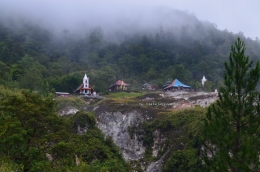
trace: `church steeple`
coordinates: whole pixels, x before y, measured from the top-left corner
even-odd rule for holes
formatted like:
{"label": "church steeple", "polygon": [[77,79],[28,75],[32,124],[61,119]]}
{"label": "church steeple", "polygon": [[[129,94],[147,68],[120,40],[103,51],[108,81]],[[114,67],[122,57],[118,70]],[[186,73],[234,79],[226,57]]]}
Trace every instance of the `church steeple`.
{"label": "church steeple", "polygon": [[78,92],[77,93],[88,95],[92,95],[90,94],[96,95],[94,94],[95,92],[93,88],[90,84],[89,82],[89,78],[86,73],[86,71],[82,79],[82,83],[80,85],[74,92],[74,93]]}
{"label": "church steeple", "polygon": [[86,91],[86,88],[90,88],[89,87],[89,79],[86,74],[86,72],[83,79],[83,87],[85,90],[84,89],[85,92],[83,93],[89,93],[89,90],[87,89]]}

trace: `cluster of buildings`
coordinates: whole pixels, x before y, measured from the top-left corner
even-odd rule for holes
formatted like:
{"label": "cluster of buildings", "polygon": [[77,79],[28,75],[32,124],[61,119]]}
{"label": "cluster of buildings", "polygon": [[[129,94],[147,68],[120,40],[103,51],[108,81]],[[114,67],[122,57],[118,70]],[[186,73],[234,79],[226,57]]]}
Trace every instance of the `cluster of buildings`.
{"label": "cluster of buildings", "polygon": [[[89,84],[89,77],[85,74],[83,78],[83,82],[82,83],[73,93],[76,93],[86,95],[91,95],[95,97],[96,96],[96,92],[93,87]],[[190,91],[192,88],[189,86],[182,83],[177,79],[173,80],[175,81],[167,81],[163,86],[163,90],[166,91],[176,91],[181,90]],[[117,80],[116,83],[110,86],[109,89],[110,92],[122,91],[126,91],[130,89],[129,88],[130,84],[125,83],[123,80]],[[142,90],[155,91],[155,87],[148,83],[146,83],[142,85]],[[58,96],[67,97],[69,96],[69,93],[61,92],[56,92],[54,93]],[[201,84],[202,84],[203,87],[206,80],[205,76],[203,76]]]}

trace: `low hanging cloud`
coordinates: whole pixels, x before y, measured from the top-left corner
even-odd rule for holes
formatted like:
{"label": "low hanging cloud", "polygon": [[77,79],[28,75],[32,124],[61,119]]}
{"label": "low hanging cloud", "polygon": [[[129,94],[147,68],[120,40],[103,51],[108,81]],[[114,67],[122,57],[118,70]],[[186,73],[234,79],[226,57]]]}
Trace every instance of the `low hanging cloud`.
{"label": "low hanging cloud", "polygon": [[60,33],[62,30],[67,29],[72,33],[85,34],[87,30],[93,29],[94,27],[99,26],[108,34],[114,32],[133,31],[141,30],[149,32],[149,30],[158,28],[161,26],[172,28],[179,25],[187,24],[190,22],[184,20],[178,16],[177,12],[170,9],[178,9],[182,11],[188,11],[196,16],[201,20],[207,20],[217,25],[219,29],[226,29],[236,32],[242,31],[247,36],[256,37],[260,28],[260,25],[257,19],[257,13],[259,13],[256,6],[260,4],[257,0],[253,0],[249,3],[244,1],[222,0],[217,1],[199,0],[167,0],[153,1],[143,0],[139,1],[135,0],[130,1],[114,0],[41,0],[0,0],[0,17],[7,19],[14,19],[18,21],[24,18],[45,27],[55,33]]}
{"label": "low hanging cloud", "polygon": [[168,26],[177,25],[184,21],[177,16],[171,8],[167,7],[161,7],[154,4],[147,4],[136,1],[129,3],[114,0],[110,1],[93,1],[74,0],[76,1],[68,0],[57,0],[53,1],[47,0],[46,1],[40,0],[30,1],[32,0],[12,0],[1,2],[2,18],[15,20],[18,24],[20,20],[26,19],[46,28],[54,33],[60,33],[65,29],[72,33],[76,33],[84,35],[88,31],[98,26],[101,27],[106,35],[117,34],[128,32],[134,33],[137,32],[145,32],[149,33],[149,31],[157,29],[161,26],[167,28]]}

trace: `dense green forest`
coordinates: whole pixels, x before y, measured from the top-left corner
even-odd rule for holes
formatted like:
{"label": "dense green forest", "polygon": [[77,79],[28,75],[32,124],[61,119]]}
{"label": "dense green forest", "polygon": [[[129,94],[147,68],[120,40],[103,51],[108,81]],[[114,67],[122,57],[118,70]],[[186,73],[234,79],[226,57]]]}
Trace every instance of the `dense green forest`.
{"label": "dense green forest", "polygon": [[117,79],[122,79],[131,85],[132,89],[140,89],[141,85],[147,82],[156,85],[160,88],[168,80],[178,79],[185,84],[190,85],[195,89],[199,87],[202,76],[205,75],[210,83],[210,90],[219,87],[223,73],[223,62],[227,59],[231,44],[235,41],[239,35],[248,47],[247,52],[251,59],[258,60],[260,52],[260,45],[258,41],[243,37],[243,33],[234,34],[226,30],[218,30],[216,26],[212,23],[199,21],[196,17],[190,14],[177,11],[183,20],[190,21],[185,25],[181,25],[171,30],[165,29],[163,25],[157,27],[154,32],[126,34],[119,34],[121,41],[110,41],[104,33],[107,30],[98,26],[86,32],[84,37],[77,37],[72,33],[65,29],[60,31],[62,36],[56,36],[45,28],[25,20],[21,21],[17,25],[6,22],[0,22],[0,84],[10,88],[23,88],[37,91],[45,95],[52,91],[60,91],[73,92],[82,82],[83,75],[85,71],[90,78],[90,84],[99,92],[106,92],[109,86],[113,84]]}
{"label": "dense green forest", "polygon": [[[32,93],[28,90],[18,91],[11,91],[1,87],[0,92],[0,109],[1,113],[0,118],[0,171],[8,172],[15,171],[63,171],[129,171],[129,167],[123,159],[119,152],[119,148],[115,145],[110,137],[105,138],[101,131],[95,126],[96,120],[93,114],[84,112],[78,112],[74,115],[62,118],[57,115],[54,102],[52,97],[45,98],[36,93]],[[81,130],[88,130],[84,133],[80,133]]]}

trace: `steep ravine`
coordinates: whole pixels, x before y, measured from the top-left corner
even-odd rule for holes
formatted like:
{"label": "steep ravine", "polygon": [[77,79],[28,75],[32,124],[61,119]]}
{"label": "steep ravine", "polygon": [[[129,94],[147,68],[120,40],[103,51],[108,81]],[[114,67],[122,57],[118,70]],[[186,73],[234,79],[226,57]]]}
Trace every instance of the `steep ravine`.
{"label": "steep ravine", "polygon": [[97,114],[98,120],[97,125],[98,123],[98,128],[99,128],[104,132],[106,136],[111,136],[116,144],[119,146],[122,151],[123,155],[126,160],[137,160],[142,159],[145,151],[145,147],[143,145],[142,136],[134,134],[131,138],[129,131],[129,127],[133,126],[138,127],[140,123],[141,123],[147,120],[147,116],[144,115],[137,111],[133,110],[132,112],[127,112],[122,114],[121,112],[103,112],[99,114]]}
{"label": "steep ravine", "polygon": [[[153,117],[143,113],[139,110],[133,109],[132,110],[124,113],[118,112],[120,111],[114,112],[97,112],[96,115],[98,120],[97,121],[98,128],[100,128],[106,136],[111,136],[116,144],[119,146],[122,151],[123,157],[128,161],[139,161],[141,169],[148,172],[153,171],[157,171],[157,172],[161,171],[162,159],[159,159],[158,162],[147,163],[145,160],[145,154],[146,148],[143,143],[144,133],[140,133],[130,132],[131,128],[138,128],[140,132],[143,122],[149,121],[153,119]],[[154,152],[158,152],[160,149],[160,144],[157,140],[155,147],[154,145],[153,150]],[[155,140],[161,136],[155,134]],[[156,157],[158,153],[155,153]]]}
{"label": "steep ravine", "polygon": [[[130,100],[120,100],[116,101],[112,100],[105,100],[100,103],[93,106],[86,107],[85,110],[93,112],[97,119],[97,125],[99,129],[101,129],[105,136],[111,136],[116,145],[121,149],[124,159],[132,164],[133,171],[158,172],[162,171],[162,168],[165,161],[170,150],[169,141],[169,136],[166,132],[159,129],[153,129],[150,131],[151,138],[147,137],[147,132],[144,128],[144,124],[152,121],[160,116],[160,113],[170,112],[175,109],[181,109],[193,107],[198,104],[203,107],[207,106],[216,100],[216,94],[212,93],[200,93],[202,94],[192,93],[180,92],[178,93],[150,94]],[[180,150],[185,141],[179,142],[174,139],[175,147]],[[179,133],[184,129],[181,128],[176,131],[171,131],[167,133],[177,133],[175,137],[179,137]],[[173,130],[171,127],[166,130]],[[148,143],[147,139],[150,139]]]}
{"label": "steep ravine", "polygon": [[[166,94],[158,96],[154,95],[149,95],[139,98],[139,102],[137,106],[121,104],[115,105],[110,105],[114,107],[112,108],[109,107],[109,103],[101,105],[96,107],[94,111],[96,115],[98,128],[100,128],[106,136],[111,136],[116,144],[119,146],[122,151],[123,157],[128,161],[138,162],[142,170],[148,172],[158,172],[162,171],[162,167],[165,157],[168,152],[167,148],[164,143],[167,139],[167,136],[165,136],[158,130],[153,131],[152,137],[153,143],[150,148],[144,145],[144,141],[145,133],[142,128],[144,123],[148,121],[152,121],[157,115],[161,111],[166,111],[174,109],[180,109],[197,105],[204,107],[210,104],[216,100],[216,94],[212,93],[191,94],[187,94],[184,92],[177,94]],[[149,162],[145,156],[146,149],[152,149],[152,156],[155,161]],[[166,106],[156,106],[157,101]],[[145,106],[145,104],[149,105],[151,106]],[[167,103],[171,105],[167,106]],[[160,154],[157,152],[163,152]],[[170,99],[171,104],[169,102]]]}

